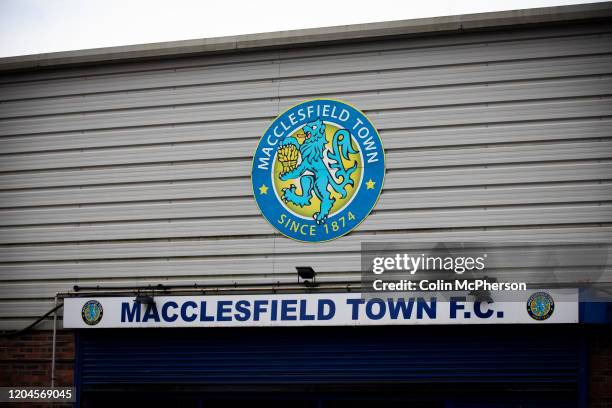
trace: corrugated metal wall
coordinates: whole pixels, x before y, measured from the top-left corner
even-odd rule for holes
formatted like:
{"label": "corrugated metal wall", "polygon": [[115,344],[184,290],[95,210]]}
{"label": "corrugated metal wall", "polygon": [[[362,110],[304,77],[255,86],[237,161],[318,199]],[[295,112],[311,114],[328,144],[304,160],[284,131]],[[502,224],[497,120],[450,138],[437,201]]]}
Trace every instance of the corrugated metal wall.
{"label": "corrugated metal wall", "polygon": [[[575,240],[612,241],[612,23],[593,23],[391,40],[60,69],[0,76],[0,329],[19,328],[51,307],[55,292],[68,290],[75,284],[123,285],[200,283],[205,284],[295,281],[294,264],[313,265],[323,282],[357,281],[360,264],[359,250],[361,240]],[[365,111],[380,131],[386,150],[388,168],[384,191],[374,212],[354,233],[324,245],[297,243],[277,234],[259,214],[252,196],[249,176],[252,153],[270,121],[287,107],[314,96],[345,100]]]}

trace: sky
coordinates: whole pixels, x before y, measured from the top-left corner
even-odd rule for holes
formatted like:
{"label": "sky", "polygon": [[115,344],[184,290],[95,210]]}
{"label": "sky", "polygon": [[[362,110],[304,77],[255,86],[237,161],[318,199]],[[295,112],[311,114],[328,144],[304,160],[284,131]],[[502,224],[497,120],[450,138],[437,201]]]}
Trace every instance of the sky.
{"label": "sky", "polygon": [[281,0],[60,0],[0,0],[0,57],[115,46],[286,30],[439,16],[595,2],[594,0],[408,0],[313,0],[303,1]]}

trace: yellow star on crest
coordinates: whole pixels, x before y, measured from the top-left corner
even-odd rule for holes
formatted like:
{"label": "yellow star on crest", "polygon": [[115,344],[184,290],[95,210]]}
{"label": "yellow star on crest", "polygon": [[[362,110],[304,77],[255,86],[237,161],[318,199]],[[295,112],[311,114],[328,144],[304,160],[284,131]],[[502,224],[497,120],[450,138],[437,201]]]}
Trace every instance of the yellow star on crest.
{"label": "yellow star on crest", "polygon": [[369,179],[366,183],[367,189],[370,190],[368,189],[373,189],[375,188],[375,184],[377,184],[371,179]]}
{"label": "yellow star on crest", "polygon": [[264,184],[263,183],[261,187],[259,187],[260,195],[267,195],[268,187]]}

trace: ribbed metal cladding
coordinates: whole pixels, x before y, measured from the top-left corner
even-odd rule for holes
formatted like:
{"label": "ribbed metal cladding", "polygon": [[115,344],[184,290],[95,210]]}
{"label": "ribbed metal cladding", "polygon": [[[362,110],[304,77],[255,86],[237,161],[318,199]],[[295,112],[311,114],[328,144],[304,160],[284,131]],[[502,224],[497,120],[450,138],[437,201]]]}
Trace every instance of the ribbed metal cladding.
{"label": "ribbed metal cladding", "polygon": [[[319,273],[319,282],[355,282],[359,277],[359,251],[362,240],[427,241],[547,240],[612,241],[612,25],[608,21],[529,28],[521,28],[214,55],[87,66],[7,74],[0,77],[0,329],[19,328],[52,307],[54,293],[79,285],[214,284],[293,282],[295,264],[312,265]],[[383,193],[373,214],[352,234],[320,246],[293,242],[277,234],[260,215],[253,200],[249,176],[251,157],[259,138],[276,115],[297,102],[317,96],[344,100],[365,111],[379,130],[386,150],[388,169]]]}
{"label": "ribbed metal cladding", "polygon": [[174,383],[187,384],[239,384],[414,383],[476,383],[555,384],[575,385],[578,379],[579,351],[577,338],[566,330],[552,341],[550,336],[555,330],[514,329],[511,336],[508,330],[477,329],[460,333],[453,328],[394,328],[335,328],[249,329],[248,342],[244,341],[243,329],[147,330],[146,334],[139,330],[109,331],[81,331],[79,343],[80,379],[83,385]]}

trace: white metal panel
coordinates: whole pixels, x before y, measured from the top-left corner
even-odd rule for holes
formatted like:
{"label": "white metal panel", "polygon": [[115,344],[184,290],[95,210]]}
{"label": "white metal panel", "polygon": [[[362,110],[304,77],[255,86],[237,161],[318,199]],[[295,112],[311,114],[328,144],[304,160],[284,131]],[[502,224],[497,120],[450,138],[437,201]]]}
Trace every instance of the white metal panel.
{"label": "white metal panel", "polygon": [[[262,255],[281,254],[353,252],[360,250],[362,242],[428,242],[451,241],[491,242],[536,241],[567,242],[567,237],[571,235],[573,242],[607,242],[612,240],[612,227],[563,227],[514,228],[495,230],[481,228],[451,231],[439,231],[433,230],[407,234],[381,231],[375,235],[364,232],[354,232],[338,240],[329,242],[324,245],[299,243],[279,236],[257,237],[234,237],[218,239],[171,239],[143,241],[75,243],[57,244],[0,246],[0,258],[5,262],[19,262],[62,261],[96,259],[119,259],[195,257],[235,255]],[[131,279],[127,276],[121,279]]]}
{"label": "white metal panel", "polygon": [[[87,241],[189,237],[212,237],[245,236],[273,234],[274,230],[262,217],[235,217],[186,220],[179,220],[98,223],[52,226],[0,227],[0,244]],[[418,210],[410,210],[374,213],[358,228],[362,231],[395,230],[411,230],[415,229],[483,227],[488,225],[503,226],[597,223],[607,223],[612,217],[612,206],[608,204],[574,204],[561,206],[541,206],[527,207]]]}
{"label": "white metal panel", "polygon": [[[5,118],[93,111],[100,110],[110,110],[196,103],[205,103],[236,100],[270,98],[280,96],[285,97],[328,94],[339,94],[390,89],[450,85],[462,85],[477,83],[552,78],[594,75],[604,75],[608,73],[612,58],[607,55],[567,57],[550,60],[506,61],[495,63],[463,65],[363,73],[356,74],[292,78],[278,80],[231,82],[223,84],[182,86],[145,90],[86,94],[82,95],[9,101],[0,104],[0,118]],[[413,101],[427,102],[416,94],[411,96]],[[458,89],[447,92],[462,92]],[[552,64],[559,68],[551,69]]]}
{"label": "white metal panel", "polygon": [[[271,286],[279,284],[296,284],[295,272],[287,274],[279,273],[263,277],[245,275],[220,277],[216,276],[198,276],[172,277],[167,279],[160,277],[132,277],[128,279],[102,279],[98,278],[86,279],[71,279],[61,283],[53,281],[47,286],[29,282],[7,281],[0,284],[0,300],[16,300],[15,293],[23,294],[26,301],[33,298],[38,299],[51,299],[56,293],[72,291],[74,285],[88,286],[97,285],[111,288],[122,286],[143,286],[150,285],[154,286],[161,282],[166,285],[189,285],[193,286],[194,280],[200,285],[214,287],[215,285],[224,286],[236,284],[240,285],[267,284]],[[318,283],[336,283],[355,287],[360,275],[354,272],[324,273],[317,277]]]}
{"label": "white metal panel", "polygon": [[[280,76],[303,76],[304,70],[317,74],[321,68],[329,66],[334,72],[344,73],[353,71],[400,68],[405,65],[398,65],[397,60],[409,61],[408,67],[479,62],[484,61],[506,60],[509,54],[516,59],[539,58],[558,56],[595,54],[609,52],[606,42],[609,34],[596,35],[582,35],[566,38],[537,38],[543,35],[514,40],[496,42],[489,48],[489,43],[496,40],[496,35],[486,34],[479,37],[470,34],[450,41],[446,38],[401,42],[379,42],[337,47],[322,47],[313,53],[312,48],[308,51],[288,51],[283,55]],[[273,78],[279,76],[277,61],[271,60],[275,54],[263,52],[260,57],[264,61],[249,61],[249,57],[256,59],[252,53],[245,56],[243,63],[236,63],[236,57],[225,62],[232,62],[225,65],[221,56],[217,63],[204,61],[184,68],[174,66],[164,69],[154,63],[133,65],[145,66],[139,71],[131,73],[127,70],[104,76],[91,75],[75,76],[43,82],[29,82],[0,85],[1,100],[43,97],[90,92],[104,92],[165,86],[181,86],[252,79]],[[367,66],[365,62],[376,63],[376,67]],[[80,92],[72,89],[76,82]],[[555,36],[554,30],[549,36]],[[431,48],[425,48],[429,42]],[[315,64],[319,70],[312,68]],[[414,58],[418,52],[419,58]]]}
{"label": "white metal panel", "polygon": [[[141,184],[129,184],[114,186],[101,186],[27,190],[0,191],[0,208],[30,206],[154,200],[172,200],[176,199],[239,196],[248,196],[253,193],[249,178],[240,179],[168,182]],[[393,151],[387,154],[387,168],[392,169],[411,169],[447,166],[535,162],[566,160],[607,159],[612,156],[612,141],[608,138],[601,141],[551,144],[503,145],[492,147],[470,147],[439,150],[423,150]],[[226,168],[236,166],[243,171],[239,176],[248,177],[250,159],[242,162],[225,163]],[[394,177],[401,177],[401,173],[388,172],[387,182],[393,182]]]}
{"label": "white metal panel", "polygon": [[[165,259],[118,261],[109,261],[53,262],[45,263],[0,265],[0,281],[18,281],[28,279],[41,279],[68,278],[75,279],[86,277],[90,279],[128,276],[133,278],[144,277],[165,277],[171,270],[174,276],[238,277],[247,275],[273,278],[278,275],[290,276],[296,281],[294,265],[310,265],[321,275],[352,272],[357,276],[361,269],[361,257],[359,252],[352,253],[336,253],[332,256],[326,253],[320,254],[277,254],[274,259],[264,256],[249,256],[221,258],[217,257],[180,259]],[[500,271],[516,274],[519,269],[534,265],[541,260],[542,250],[538,248],[522,248],[515,251],[521,255],[507,258],[514,260],[511,264],[500,261],[486,269],[494,273]],[[569,268],[588,267],[592,269],[601,266],[598,257],[588,257],[590,253],[600,254],[602,249],[577,249],[566,249],[565,266]],[[487,250],[488,255],[493,255],[496,250]],[[509,249],[501,249],[501,253],[508,254]],[[572,251],[580,254],[583,256],[572,256]]]}
{"label": "white metal panel", "polygon": [[169,219],[257,215],[259,212],[251,197],[246,196],[241,198],[219,199],[208,200],[146,203],[79,206],[70,206],[8,210],[0,213],[0,226],[15,225],[48,224],[132,220],[153,219]]}
{"label": "white metal panel", "polygon": [[0,189],[38,188],[43,187],[74,186],[89,186],[93,185],[182,180],[204,179],[208,180],[218,178],[220,174],[227,178],[238,177],[245,177],[250,170],[251,162],[243,160],[239,161],[217,161],[194,163],[189,162],[183,163],[175,163],[171,162],[151,165],[147,164],[132,166],[85,168],[73,168],[65,170],[11,173],[0,173]]}
{"label": "white metal panel", "polygon": [[179,71],[172,69],[158,71],[138,72],[127,74],[117,74],[106,76],[91,77],[85,76],[76,78],[60,79],[44,82],[31,82],[0,85],[0,100],[6,101],[14,99],[35,98],[96,92],[115,92],[143,88],[171,86],[180,86],[246,80],[274,78],[278,75],[278,63],[274,61],[262,61],[260,62],[246,62],[238,64],[233,64],[186,68]]}
{"label": "white metal panel", "polygon": [[453,188],[400,191],[387,191],[381,195],[377,208],[379,210],[393,210],[461,207],[540,204],[612,201],[612,183],[607,183],[598,184],[574,185],[525,186],[497,187],[484,186],[476,188]]}
{"label": "white metal panel", "polygon": [[234,63],[240,63],[322,55],[331,55],[386,50],[446,46],[456,44],[466,44],[486,42],[490,44],[501,41],[528,40],[542,38],[590,35],[612,31],[612,26],[609,22],[601,21],[575,25],[522,27],[518,29],[507,27],[503,30],[497,30],[486,32],[463,32],[458,35],[442,35],[401,38],[369,41],[365,40],[348,44],[344,43],[306,47],[265,50],[251,52],[229,53],[168,59],[161,58],[149,61],[136,61],[129,64],[108,64],[90,65],[33,71],[19,72],[0,78],[0,83],[12,83],[44,80],[49,79],[91,77],[101,75],[110,75],[131,72],[149,72],[157,70],[177,70]]}
{"label": "white metal panel", "polygon": [[604,159],[610,159],[612,151],[612,142],[609,138],[593,142],[572,142],[531,144],[504,144],[488,146],[469,146],[461,148],[394,151],[387,154],[388,168],[417,168],[482,164],[520,163],[529,162],[540,162],[566,160],[580,160],[597,158]]}
{"label": "white metal panel", "polygon": [[188,237],[235,236],[246,236],[272,234],[275,230],[261,217],[247,217],[243,218],[215,218],[203,220],[174,220],[127,223],[109,223],[51,226],[19,227],[6,227],[0,228],[0,244],[15,243],[28,243],[88,241],[96,240],[137,239]]}
{"label": "white metal panel", "polygon": [[221,122],[186,124],[176,125],[170,124],[155,126],[106,130],[100,130],[26,136],[8,137],[0,138],[0,151],[4,153],[11,153],[61,150],[119,146],[148,145],[167,143],[202,141],[213,141],[239,139],[243,139],[254,132],[264,132],[273,117],[262,120],[252,120]]}
{"label": "white metal panel", "polygon": [[503,81],[539,79],[604,74],[609,73],[610,55],[590,55],[555,58],[556,59],[507,61],[445,66],[435,66],[423,68],[390,70],[373,72],[285,79],[280,81],[280,96],[285,96],[316,94],[323,94],[332,92],[349,92],[417,87],[426,87],[478,83],[493,83]]}
{"label": "white metal panel", "polygon": [[[429,87],[413,89],[405,89],[343,94],[333,93],[342,99],[346,99],[356,106],[360,106],[365,110],[376,110],[395,109],[400,106],[405,109],[434,106],[445,106],[474,104],[486,102],[491,104],[500,102],[537,100],[572,97],[583,97],[597,95],[609,95],[612,91],[612,77],[606,76],[598,76],[593,78],[561,79],[553,79],[533,81],[514,81],[507,83],[489,83],[470,85],[459,85],[444,87]],[[292,97],[283,101],[285,105],[294,105],[300,102],[301,98]]]}
{"label": "white metal panel", "polygon": [[599,161],[593,162],[583,161],[579,162],[563,163],[509,164],[487,166],[481,165],[474,167],[452,167],[424,169],[401,170],[390,172],[394,177],[386,177],[385,184],[386,189],[435,187],[452,186],[459,184],[457,180],[462,180],[460,184],[465,186],[478,185],[520,184],[588,180],[612,180],[612,162],[607,161],[603,162]]}
{"label": "white metal panel", "polygon": [[234,100],[269,98],[278,95],[278,84],[270,80],[265,81],[245,82],[236,83],[232,82],[226,85],[196,85],[188,87],[155,89],[147,91],[128,91],[63,97],[59,98],[48,98],[31,100],[5,101],[0,106],[0,117],[5,118],[57,114],[106,110],[126,109],[138,107],[144,107],[219,102]]}
{"label": "white metal panel", "polygon": [[490,46],[486,43],[417,49],[383,51],[360,54],[348,54],[333,56],[310,57],[303,59],[291,59],[281,64],[281,76],[297,76],[306,72],[311,75],[361,71],[405,68],[451,64],[459,64],[517,59],[542,58],[577,55],[608,53],[612,51],[612,43],[610,33],[592,36],[582,36],[561,38],[535,39],[528,41],[516,41],[500,42]]}
{"label": "white metal panel", "polygon": [[[386,178],[385,186],[389,188],[438,186],[455,184],[459,176],[463,185],[546,182],[608,179],[612,178],[610,162],[598,160],[592,161],[580,161],[569,164],[547,163],[521,164],[520,155],[511,159],[518,164],[499,165],[471,164],[478,167],[462,168],[430,168],[406,170],[392,169],[387,172],[392,175],[397,171],[401,171],[400,175]],[[212,179],[215,174],[222,174],[228,177],[246,177],[250,169],[250,163],[246,161],[241,162],[181,164],[166,164],[118,167],[114,168],[74,169],[54,171],[0,174],[0,190],[23,188],[31,188],[73,186],[91,186],[105,184],[132,183],[179,180]]]}
{"label": "white metal panel", "polygon": [[248,158],[257,142],[256,139],[250,140],[236,140],[209,142],[195,142],[157,146],[144,146],[108,149],[97,149],[86,152],[81,151],[36,153],[24,155],[14,155],[6,156],[0,165],[0,171],[11,171],[60,168],[67,167],[102,166],[117,164],[127,164],[205,160],[215,160],[220,161],[226,159]]}
{"label": "white metal panel", "polygon": [[[19,209],[0,212],[0,226],[120,221],[129,220],[146,220],[198,218],[243,216],[255,216],[260,213],[250,196],[240,198],[216,199],[209,200],[165,202],[55,207]],[[564,184],[499,187],[458,188],[398,190],[383,191],[376,209],[387,210],[505,205],[612,201],[612,184],[592,182],[587,184],[569,185]]]}
{"label": "white metal panel", "polygon": [[[73,150],[66,152],[52,152],[6,155],[0,163],[0,171],[9,171],[101,166],[128,164],[189,161],[202,160],[216,160],[250,158],[254,149],[258,142],[258,135],[263,135],[265,129],[253,128],[243,135],[248,140],[232,140],[156,145],[93,149],[89,151]],[[508,143],[516,140],[518,134],[518,139],[553,140],[612,137],[611,119],[573,122],[552,125],[539,123],[520,126],[511,125],[488,127],[461,129],[453,133],[447,128],[400,130],[381,132],[386,149],[395,149],[415,147],[422,145],[428,146],[462,144],[491,143],[498,140]],[[499,129],[496,136],[487,141],[487,135]],[[443,143],[453,136],[454,143]]]}
{"label": "white metal panel", "polygon": [[570,139],[609,138],[612,134],[612,119],[599,117],[587,119],[531,122],[520,122],[497,124],[489,124],[460,126],[388,130],[381,132],[386,149],[417,148],[483,144],[490,145],[497,143],[534,142],[552,140],[560,141]]}
{"label": "white metal panel", "polygon": [[[136,60],[126,64],[116,64],[112,63],[100,64],[90,64],[56,67],[49,67],[43,70],[19,71],[0,78],[0,84],[12,84],[34,82],[43,83],[47,80],[93,78],[100,76],[116,76],[128,73],[144,73],[158,71],[168,74],[177,71],[188,70],[196,68],[212,67],[236,63],[243,64],[277,60],[279,56],[279,50],[260,50],[256,52],[234,53],[227,53],[186,56],[179,58],[162,58],[140,61]],[[606,30],[605,26],[593,31],[576,31],[577,35],[591,34],[596,31]]]}
{"label": "white metal panel", "polygon": [[[54,300],[49,299],[41,300],[37,300],[27,299],[29,300],[11,301],[0,301],[0,318],[13,318],[17,316],[27,318],[37,318],[43,315],[54,307]],[[59,310],[58,314],[63,316],[63,311]]]}
{"label": "white metal panel", "polygon": [[[169,144],[182,142],[227,141],[249,138],[254,146],[270,122],[272,118],[263,120],[220,122],[197,124],[167,125],[142,128],[130,128],[30,136],[21,136],[0,138],[0,151],[5,154],[22,152],[51,151],[102,147]],[[499,124],[492,123],[454,127],[433,127],[395,130],[378,129],[385,143],[386,148],[438,146],[447,146],[467,144],[545,140],[556,140],[601,137],[612,136],[612,119],[603,117],[582,119],[532,122],[514,122]]]}
{"label": "white metal panel", "polygon": [[[156,107],[127,110],[117,110],[23,118],[5,119],[0,120],[0,136],[53,132],[163,124],[168,123],[186,123],[260,118],[275,115],[299,102],[303,97],[297,98],[284,98],[280,102],[273,98],[252,101]],[[500,102],[537,100],[544,99],[608,95],[611,90],[611,81],[608,75],[596,78],[582,78],[574,80],[550,80],[531,83],[512,82],[507,84],[457,86],[450,89],[442,88],[372,92],[368,93],[337,95],[341,98],[359,106],[364,110],[373,110],[394,109],[401,105],[403,109],[422,107],[433,107],[483,103],[488,102],[495,107]],[[611,105],[607,99],[604,105],[610,114]]]}
{"label": "white metal panel", "polygon": [[[215,285],[293,282],[295,262],[309,262],[320,272],[320,282],[354,283],[359,279],[359,253],[361,241],[530,241],[534,240],[612,242],[612,133],[612,46],[609,22],[364,42],[314,47],[56,69],[0,77],[0,82],[0,198],[0,328],[21,327],[46,310],[56,292],[70,290],[73,284],[90,285],[206,284]],[[318,96],[345,99],[365,111],[379,129],[388,154],[385,190],[374,213],[356,231],[339,240],[321,245],[297,243],[281,236],[260,216],[252,197],[249,175],[253,149],[272,118],[295,102]]]}
{"label": "white metal panel", "polygon": [[186,123],[257,118],[275,116],[278,112],[278,101],[272,99],[229,103],[161,107],[132,110],[108,111],[73,114],[11,119],[0,120],[0,136],[23,134],[68,131],[75,131],[87,129],[98,129],[133,126],[144,126],[174,123]]}
{"label": "white metal panel", "polygon": [[[232,159],[250,156],[259,139],[255,137],[244,141],[233,140],[199,143],[190,143],[93,150],[21,155],[7,155],[0,163],[0,170],[5,171],[43,169],[84,166],[145,163],[148,167],[139,171],[132,168],[124,172],[131,178],[117,180],[111,175],[118,170],[109,169],[104,172],[104,182],[128,182],[164,179],[163,174],[182,173],[174,175],[169,179],[205,178],[208,173],[205,165],[186,166],[198,171],[189,172],[190,176],[184,175],[183,168],[170,168],[164,165],[161,174],[147,164],[154,162],[176,162],[193,160]],[[612,119],[590,119],[590,120],[509,124],[477,127],[412,129],[392,130],[380,132],[387,149],[402,149],[416,147],[466,145],[484,143],[553,140],[612,137]],[[55,178],[53,173],[46,173],[42,176],[45,183],[35,184],[31,186],[52,186],[55,179],[67,185],[84,184],[96,184],[91,180],[86,179],[87,174],[101,171],[78,170],[80,171],[60,173]],[[35,182],[41,176],[14,174],[0,174],[0,189],[4,188],[28,186]],[[222,174],[233,177],[237,173],[231,172]],[[145,179],[135,178],[140,174]]]}
{"label": "white metal panel", "polygon": [[[603,159],[612,158],[612,140],[603,138],[598,141],[586,141],[549,143],[511,144],[492,145],[490,148],[479,145],[441,149],[395,150],[387,152],[387,168],[398,169],[482,164],[531,162],[532,161]],[[87,183],[86,176],[99,173],[107,183],[114,182],[140,181],[141,179],[133,180],[137,174],[148,175],[158,172],[171,172],[183,170],[184,167],[162,166],[157,168],[143,167],[134,172],[133,167],[122,170],[79,170],[68,173],[57,173],[58,177],[66,180],[77,179],[67,185],[81,185]],[[190,178],[231,177],[247,177],[250,173],[251,160],[248,156],[240,161],[241,153],[237,152],[235,160],[217,161],[188,167],[196,173]],[[53,191],[33,192],[0,193],[0,206],[9,207],[20,200],[40,195],[53,196]],[[211,152],[201,146],[189,155],[192,159],[199,154],[210,156]],[[141,155],[143,162],[147,158],[137,149],[125,154],[129,157]],[[131,178],[120,180],[113,179],[113,174],[131,174]],[[172,148],[167,149],[156,147],[149,150],[161,155]],[[48,167],[53,165],[46,162],[35,163],[34,166]],[[75,202],[66,197],[54,204]],[[128,187],[121,186],[119,191],[127,191]],[[249,143],[234,145],[245,148]],[[87,192],[80,192],[79,196],[87,196]],[[189,185],[186,181],[179,185]],[[139,189],[136,185],[129,189]],[[167,193],[159,192],[167,197]],[[94,188],[91,192],[99,191]],[[53,179],[53,174],[48,178]]]}
{"label": "white metal panel", "polygon": [[45,190],[13,191],[0,193],[0,206],[12,207],[71,204],[159,200],[173,200],[191,198],[202,198],[252,196],[252,186],[247,178],[240,179],[176,182],[155,183],[146,185],[99,186],[86,188],[75,187],[63,189]]}
{"label": "white metal panel", "polygon": [[515,122],[519,118],[524,121],[545,120],[609,116],[612,109],[612,100],[608,97],[596,97],[598,98],[569,99],[491,104],[485,103],[476,105],[472,105],[435,108],[417,108],[409,110],[391,110],[379,112],[373,112],[369,115],[376,125],[382,128],[403,128],[468,125],[478,123],[494,123]]}

